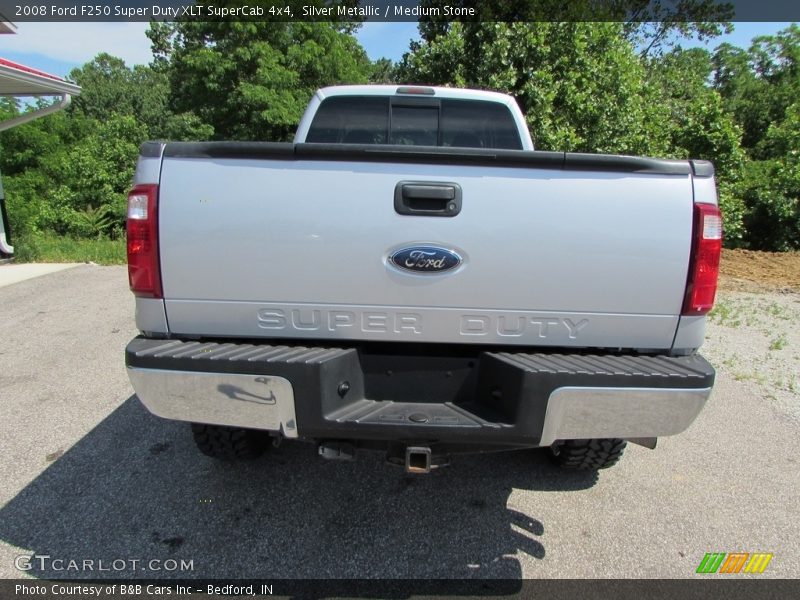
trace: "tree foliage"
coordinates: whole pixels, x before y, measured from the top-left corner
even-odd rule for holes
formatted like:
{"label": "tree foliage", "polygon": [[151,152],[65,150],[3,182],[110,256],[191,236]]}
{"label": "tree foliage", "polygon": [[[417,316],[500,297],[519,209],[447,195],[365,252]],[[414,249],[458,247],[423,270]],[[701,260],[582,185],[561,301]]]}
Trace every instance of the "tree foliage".
{"label": "tree foliage", "polygon": [[129,69],[121,59],[102,53],[92,61],[70,73],[70,78],[82,87],[82,93],[73,100],[72,112],[100,121],[113,114],[130,115],[147,128],[146,138],[155,139],[199,140],[206,138],[211,134],[211,128],[199,120],[191,109],[177,116],[169,107],[170,91],[168,79],[164,72],[140,64]]}
{"label": "tree foliage", "polygon": [[213,139],[254,140],[290,140],[310,97],[317,88],[340,83],[367,83],[373,67],[356,39],[336,24],[319,22],[205,22],[185,20],[168,26],[151,26],[149,31],[160,72],[165,73],[170,84],[170,107],[178,114],[194,112],[205,123],[213,127]]}
{"label": "tree foliage", "polygon": [[[69,109],[0,134],[0,163],[14,233],[23,234],[47,231],[92,239],[122,236],[126,193],[132,176],[139,144],[146,139],[196,140],[200,139],[289,140],[315,88],[337,84],[398,82],[493,89],[514,95],[523,110],[538,149],[638,154],[711,160],[715,163],[727,245],[773,250],[800,249],[800,28],[794,25],[774,35],[755,38],[748,49],[722,44],[712,51],[680,48],[682,38],[711,38],[730,28],[725,5],[709,0],[573,0],[510,1],[422,0],[423,7],[474,6],[483,19],[460,23],[427,16],[420,23],[420,36],[397,65],[386,59],[371,62],[353,35],[359,22],[202,22],[186,18],[172,23],[151,23],[148,33],[155,56],[152,65],[129,67],[121,60],[104,53],[69,74],[83,89]],[[0,119],[16,115],[31,107],[0,97]],[[575,16],[589,9],[606,11],[607,20],[581,22]],[[325,5],[325,0],[288,1],[296,12],[302,4]],[[241,4],[241,0],[223,0],[218,6]]]}
{"label": "tree foliage", "polygon": [[527,119],[534,143],[539,149],[629,153],[634,154],[664,154],[667,150],[666,135],[659,126],[663,118],[663,112],[644,76],[644,68],[631,45],[623,37],[623,25],[619,23],[482,22],[478,23],[453,23],[446,32],[435,36],[433,40],[419,42],[404,58],[399,68],[399,77],[409,82],[482,88],[503,91],[515,96]]}
{"label": "tree foliage", "polygon": [[[143,66],[128,68],[121,59],[100,53],[94,60],[71,72],[70,78],[82,87],[82,92],[66,110],[4,132],[0,138],[0,169],[3,173],[12,231],[21,235],[46,231],[82,237],[121,236],[124,224],[126,192],[132,177],[139,146],[144,140],[161,138],[200,139],[210,134],[210,128],[185,116],[171,114],[167,105],[169,90],[165,75]],[[25,109],[7,101],[2,109],[9,113]]]}
{"label": "tree foliage", "polygon": [[756,249],[783,250],[800,248],[800,101],[800,27],[794,24],[775,35],[756,37],[748,50],[744,50],[724,44],[717,49],[712,58],[714,66],[713,86],[721,95],[725,109],[741,127],[743,132],[741,146],[747,159],[741,175],[734,185],[734,192],[742,201],[742,245]]}
{"label": "tree foliage", "polygon": [[685,38],[694,38],[705,41],[732,30],[731,19],[734,15],[733,7],[727,3],[714,0],[572,0],[496,0],[489,2],[482,0],[421,0],[420,5],[427,9],[440,9],[438,14],[422,16],[419,29],[422,39],[427,42],[447,33],[454,23],[447,21],[444,7],[472,8],[475,12],[474,22],[500,22],[504,23],[523,22],[578,22],[591,23],[614,22],[623,24],[624,37],[637,48],[642,57],[661,54]]}

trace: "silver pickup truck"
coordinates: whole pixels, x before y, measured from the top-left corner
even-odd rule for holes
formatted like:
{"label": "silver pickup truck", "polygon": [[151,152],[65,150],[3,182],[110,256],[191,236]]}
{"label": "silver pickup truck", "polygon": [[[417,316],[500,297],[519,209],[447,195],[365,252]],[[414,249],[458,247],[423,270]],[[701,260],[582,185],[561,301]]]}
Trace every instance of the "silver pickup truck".
{"label": "silver pickup truck", "polygon": [[512,97],[484,91],[404,86],[345,86],[320,89],[313,97],[292,143],[144,143],[129,198],[127,234],[130,287],[136,296],[136,324],[141,333],[126,347],[126,366],[136,394],[154,415],[190,422],[199,450],[218,458],[253,458],[285,438],[314,442],[322,458],[353,459],[358,448],[378,450],[410,472],[426,472],[460,453],[543,447],[563,468],[596,469],[613,465],[629,440],[653,448],[657,437],[680,433],[692,423],[710,394],[716,372],[698,353],[716,290],[722,226],[712,166],[709,162],[534,151],[522,114]]}

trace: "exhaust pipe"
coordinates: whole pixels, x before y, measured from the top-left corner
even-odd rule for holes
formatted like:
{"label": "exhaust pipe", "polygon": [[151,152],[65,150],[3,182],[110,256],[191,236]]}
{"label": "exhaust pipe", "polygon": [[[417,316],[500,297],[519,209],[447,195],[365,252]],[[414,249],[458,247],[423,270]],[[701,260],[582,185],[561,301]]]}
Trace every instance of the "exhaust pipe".
{"label": "exhaust pipe", "polygon": [[405,455],[405,469],[407,473],[415,473],[420,474],[431,472],[431,451],[430,447],[407,447]]}

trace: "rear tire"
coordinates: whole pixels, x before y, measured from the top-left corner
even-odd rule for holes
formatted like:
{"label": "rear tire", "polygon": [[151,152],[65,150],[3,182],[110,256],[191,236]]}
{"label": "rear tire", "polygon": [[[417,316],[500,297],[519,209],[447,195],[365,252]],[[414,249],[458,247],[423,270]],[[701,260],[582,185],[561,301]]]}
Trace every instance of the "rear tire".
{"label": "rear tire", "polygon": [[267,450],[270,444],[270,436],[263,431],[223,426],[192,423],[191,427],[195,443],[201,452],[210,457],[223,460],[251,460],[259,457]]}
{"label": "rear tire", "polygon": [[595,470],[608,468],[616,464],[620,460],[627,443],[624,439],[608,439],[567,440],[554,445],[550,449],[550,455],[553,461],[561,468],[572,470]]}

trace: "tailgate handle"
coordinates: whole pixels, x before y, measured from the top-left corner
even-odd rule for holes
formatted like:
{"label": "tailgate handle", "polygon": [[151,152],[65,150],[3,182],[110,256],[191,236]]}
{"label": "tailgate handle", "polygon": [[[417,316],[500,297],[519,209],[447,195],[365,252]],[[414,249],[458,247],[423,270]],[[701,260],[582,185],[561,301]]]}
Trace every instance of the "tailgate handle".
{"label": "tailgate handle", "polygon": [[462,194],[460,186],[456,183],[422,182],[401,181],[395,186],[394,201],[394,208],[397,213],[403,215],[445,217],[453,217],[460,213],[462,201]]}

